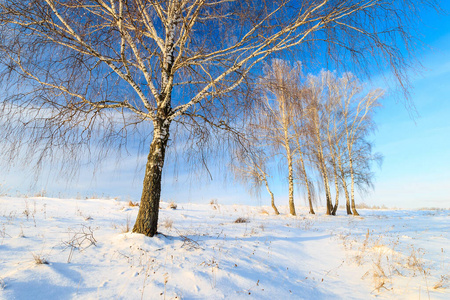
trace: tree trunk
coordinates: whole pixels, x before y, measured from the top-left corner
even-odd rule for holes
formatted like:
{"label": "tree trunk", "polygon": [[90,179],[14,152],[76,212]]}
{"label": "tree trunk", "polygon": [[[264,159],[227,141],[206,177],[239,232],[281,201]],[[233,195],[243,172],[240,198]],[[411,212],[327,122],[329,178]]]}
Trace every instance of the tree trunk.
{"label": "tree trunk", "polygon": [[[331,161],[333,169],[333,171],[335,186],[336,194],[334,207],[331,202],[331,215],[336,215],[336,213],[339,203],[339,185],[337,172],[337,168],[336,159],[337,155],[335,147],[338,142],[338,139],[335,140],[335,144],[333,143],[329,129],[328,129],[327,133],[328,139],[328,143],[330,150]],[[330,127],[328,124],[328,128]]]}
{"label": "tree trunk", "polygon": [[356,209],[355,201],[354,196],[354,176],[353,161],[352,157],[353,135],[352,136],[349,132],[348,126],[346,121],[345,123],[347,139],[347,148],[349,159],[349,168],[351,180],[351,206],[353,215],[359,216],[359,214]]}
{"label": "tree trunk", "polygon": [[323,171],[325,184],[326,194],[326,206],[327,210],[326,211],[326,215],[331,215],[332,211],[331,190],[330,192],[330,190],[328,178],[326,169]]}
{"label": "tree trunk", "polygon": [[347,187],[345,180],[344,178],[343,181],[343,186],[345,194],[346,200],[346,207],[347,215],[352,215],[352,213],[350,203],[350,198]]}
{"label": "tree trunk", "polygon": [[[309,180],[305,177],[305,183],[307,190],[307,194],[309,206],[310,211],[308,212],[311,214],[315,214],[314,207],[313,209],[312,197],[310,188],[309,184],[310,184]],[[306,175],[307,174],[303,175],[306,176]]]}
{"label": "tree trunk", "polygon": [[137,217],[136,222],[133,228],[133,232],[137,233],[141,233],[152,238],[157,232],[158,219],[161,188],[162,171],[163,169],[165,156],[165,152],[169,136],[170,121],[162,119],[158,119],[154,121],[154,128],[153,139],[151,144],[147,162],[139,211]]}
{"label": "tree trunk", "polygon": [[334,177],[336,193],[336,197],[335,204],[332,211],[332,215],[336,215],[337,209],[338,209],[339,201],[339,184],[337,171],[337,167],[335,159],[335,157],[333,157],[333,163]]}
{"label": "tree trunk", "polygon": [[317,157],[319,161],[319,169],[322,174],[322,178],[323,178],[326,195],[326,208],[327,210],[325,214],[330,215],[332,211],[331,196],[329,185],[328,177],[326,168],[324,156],[323,152],[322,141],[320,137],[320,128],[319,117],[317,107],[314,111],[314,127],[316,139],[316,141]]}
{"label": "tree trunk", "polygon": [[307,191],[309,206],[310,209],[309,213],[311,214],[315,214],[315,212],[313,206],[311,193],[309,185],[309,182],[307,182]]}
{"label": "tree trunk", "polygon": [[335,181],[336,197],[335,204],[332,211],[332,215],[336,215],[337,209],[338,209],[339,201],[339,186],[338,182],[337,173],[335,171]]}
{"label": "tree trunk", "polygon": [[310,210],[309,213],[311,214],[315,214],[313,207],[311,196],[311,193],[309,183],[303,158],[303,155],[299,144],[298,146],[298,150],[300,162],[301,170],[303,174],[303,179],[304,177],[305,184],[307,191],[308,201]]}
{"label": "tree trunk", "polygon": [[356,209],[354,191],[354,173],[352,163],[352,158],[350,157],[349,161],[350,165],[351,181],[351,206],[353,214],[354,215],[359,216],[359,214]]}
{"label": "tree trunk", "polygon": [[347,215],[352,215],[350,204],[350,197],[348,191],[347,185],[345,177],[345,173],[342,165],[342,161],[340,157],[338,157],[339,170],[340,170],[342,185],[345,194],[346,200],[346,209]]}
{"label": "tree trunk", "polygon": [[274,199],[274,195],[272,191],[271,193],[271,191],[268,184],[267,180],[264,180],[266,188],[269,193],[271,197],[271,205],[276,215],[279,215],[279,212],[275,204]]}
{"label": "tree trunk", "polygon": [[347,188],[345,187],[346,204],[346,206],[347,215],[352,215],[352,213],[350,203],[350,199]]}
{"label": "tree trunk", "polygon": [[322,174],[323,182],[324,180],[324,185],[326,196],[326,205],[327,211],[326,209],[326,214],[329,215],[332,213],[332,207],[331,194],[328,177],[327,170],[324,160],[322,147],[320,147],[319,158],[320,168],[319,168]]}
{"label": "tree trunk", "polygon": [[[320,161],[320,167],[319,167],[322,177],[324,184],[325,191],[326,197],[326,215],[331,215],[332,211],[331,194],[331,193],[329,185],[329,181],[326,166],[325,166],[323,161]],[[321,160],[323,159],[322,155],[319,159]]]}
{"label": "tree trunk", "polygon": [[290,214],[294,216],[296,215],[295,209],[294,198],[294,189],[293,168],[293,160],[292,162],[293,155],[291,151],[290,144],[289,145],[290,142],[288,130],[288,125],[284,123],[287,121],[283,117],[284,142],[284,145],[286,153],[286,157],[288,165],[288,177],[289,199],[289,206]]}
{"label": "tree trunk", "polygon": [[293,172],[292,158],[289,152],[288,157],[288,169],[289,175],[288,174],[289,193],[289,204],[290,214],[294,216],[296,215],[294,201],[294,191]]}

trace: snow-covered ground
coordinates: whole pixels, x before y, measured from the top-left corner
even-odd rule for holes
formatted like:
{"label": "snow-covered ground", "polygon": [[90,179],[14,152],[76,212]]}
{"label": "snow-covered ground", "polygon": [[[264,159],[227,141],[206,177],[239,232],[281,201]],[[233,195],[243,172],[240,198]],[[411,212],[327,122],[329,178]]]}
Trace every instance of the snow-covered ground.
{"label": "snow-covered ground", "polygon": [[[127,202],[111,199],[86,199],[20,198],[0,197],[0,298],[5,299],[364,299],[372,298],[391,299],[450,299],[450,210],[360,210],[361,217],[348,217],[344,215],[333,217],[320,213],[315,216],[307,215],[307,210],[300,208],[298,217],[287,216],[287,207],[279,207],[283,215],[275,216],[269,207],[211,204],[178,204],[177,209],[169,209],[167,203],[161,203],[159,232],[164,233],[153,238],[127,232],[133,224],[139,207],[129,206]],[[238,218],[247,222],[235,223]]]}

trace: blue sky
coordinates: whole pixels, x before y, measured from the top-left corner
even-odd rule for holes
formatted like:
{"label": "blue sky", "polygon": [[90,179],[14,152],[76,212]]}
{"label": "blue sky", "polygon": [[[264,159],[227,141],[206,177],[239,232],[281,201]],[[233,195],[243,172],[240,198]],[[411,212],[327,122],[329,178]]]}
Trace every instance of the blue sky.
{"label": "blue sky", "polygon": [[402,104],[397,103],[388,97],[384,100],[384,107],[377,115],[378,131],[374,138],[376,150],[384,154],[384,161],[382,169],[377,172],[376,190],[371,196],[368,202],[393,203],[401,207],[433,206],[450,207],[450,84],[450,52],[445,49],[450,49],[450,35],[446,35],[435,42],[433,50],[426,54],[424,65],[427,69],[422,75],[414,80],[412,99],[420,116],[412,118]]}
{"label": "blue sky", "polygon": [[[425,207],[450,207],[450,16],[446,15],[437,16],[432,12],[423,15],[422,40],[429,46],[419,57],[424,67],[421,73],[411,75],[413,89],[411,95],[411,99],[417,108],[418,116],[411,117],[411,112],[406,109],[403,101],[397,97],[387,95],[383,101],[383,107],[376,115],[378,130],[373,137],[376,151],[384,154],[384,161],[381,169],[376,169],[375,191],[356,200],[373,205],[386,205],[392,207],[414,208]],[[103,165],[93,180],[90,168],[82,170],[78,181],[64,182],[55,181],[50,172],[44,172],[35,186],[30,188],[33,178],[30,171],[14,168],[9,172],[0,174],[0,184],[13,195],[17,192],[33,194],[36,190],[45,189],[51,196],[74,196],[78,194],[85,196],[97,195],[129,197],[135,201],[139,199],[142,188],[142,174],[146,155],[137,158],[133,155],[123,158],[118,165],[113,160]],[[212,199],[218,199],[219,203],[269,204],[269,197],[262,191],[260,200],[250,196],[243,187],[233,183],[231,175],[225,183],[220,175],[215,176],[212,182],[199,184],[195,177],[181,173],[174,177],[173,169],[169,167],[165,169],[162,200],[173,200],[177,202],[208,202]],[[281,184],[273,188],[279,205],[287,205],[287,184]],[[443,7],[450,12],[450,3],[444,2]],[[304,205],[303,199],[297,199],[298,204]]]}
{"label": "blue sky", "polygon": [[[413,88],[411,97],[417,109],[418,116],[411,118],[411,114],[402,104],[395,101],[394,97],[386,97],[383,102],[384,106],[377,114],[376,119],[378,126],[378,131],[374,137],[376,149],[384,155],[384,162],[381,170],[377,171],[376,189],[367,199],[367,203],[380,204],[388,204],[400,207],[450,207],[450,20],[449,16],[430,14],[424,16],[423,39],[429,46],[420,58],[425,70],[420,74],[412,75],[412,82]],[[447,1],[444,7],[449,11],[450,5]]]}

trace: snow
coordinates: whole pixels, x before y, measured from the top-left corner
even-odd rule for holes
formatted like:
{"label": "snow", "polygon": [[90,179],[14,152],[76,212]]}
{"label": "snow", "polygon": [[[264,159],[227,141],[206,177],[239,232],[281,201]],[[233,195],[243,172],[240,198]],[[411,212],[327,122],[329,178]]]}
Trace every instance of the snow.
{"label": "snow", "polygon": [[[168,203],[161,203],[159,232],[163,233],[153,238],[127,232],[132,227],[139,207],[128,206],[128,202],[112,199],[73,199],[0,197],[0,299],[279,299],[450,299],[449,269],[450,210],[359,210],[362,217],[307,215],[308,209],[298,207],[298,217],[287,216],[288,207],[278,207],[282,215],[275,216],[269,207],[211,204],[178,204],[176,209],[170,209]],[[46,260],[47,264],[37,264],[34,257]],[[248,222],[234,223],[239,217]]]}

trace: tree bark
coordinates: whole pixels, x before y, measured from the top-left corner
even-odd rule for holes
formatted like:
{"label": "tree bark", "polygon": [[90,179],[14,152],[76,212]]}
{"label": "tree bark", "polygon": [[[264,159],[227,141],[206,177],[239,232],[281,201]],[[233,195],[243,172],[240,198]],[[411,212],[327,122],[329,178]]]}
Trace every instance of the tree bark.
{"label": "tree bark", "polygon": [[351,182],[351,206],[353,215],[359,216],[359,214],[356,209],[354,194],[354,177],[353,160],[352,156],[353,152],[352,151],[354,141],[353,124],[352,127],[352,133],[349,132],[348,123],[347,125],[347,121],[345,118],[345,125],[347,140],[347,148],[349,159],[349,167]]}
{"label": "tree bark", "polygon": [[[331,215],[336,215],[336,212],[338,208],[339,202],[339,185],[337,172],[337,168],[336,159],[338,155],[335,150],[335,146],[332,141],[331,136],[329,131],[327,132],[328,138],[328,142],[330,149],[331,161],[333,169],[334,179],[336,194],[335,202],[334,207],[331,203],[332,208],[331,213]],[[337,139],[335,143],[339,143]]]}
{"label": "tree bark", "polygon": [[326,215],[331,215],[332,209],[332,205],[331,192],[330,190],[328,178],[326,168],[323,172],[325,184],[326,194],[326,205],[327,209],[326,211]]}
{"label": "tree bark", "polygon": [[288,177],[289,199],[289,206],[290,214],[294,216],[296,215],[295,209],[294,198],[294,188],[293,165],[293,155],[292,151],[290,147],[290,140],[291,140],[289,132],[290,123],[288,107],[286,107],[286,101],[283,94],[280,102],[281,120],[284,136],[284,147],[286,152],[286,156],[288,165]]}
{"label": "tree bark", "polygon": [[303,174],[304,179],[306,188],[307,190],[307,194],[310,211],[308,212],[311,214],[315,214],[313,207],[312,200],[312,198],[309,183],[303,158],[303,154],[301,148],[300,150],[300,146],[297,147],[299,147],[298,150],[300,162],[301,170]]}
{"label": "tree bark", "polygon": [[341,175],[342,185],[345,194],[346,200],[346,207],[347,215],[352,215],[352,213],[350,205],[350,197],[348,192],[347,183],[346,183],[344,170],[342,164],[342,162],[340,158],[338,158],[339,167]]}
{"label": "tree bark", "polygon": [[337,209],[338,209],[339,201],[339,187],[338,178],[336,170],[336,164],[334,164],[334,175],[335,181],[336,197],[335,204],[332,211],[332,215],[336,215]]}
{"label": "tree bark", "polygon": [[322,141],[320,137],[320,126],[319,119],[318,110],[316,107],[314,110],[314,126],[316,141],[317,156],[319,163],[319,169],[321,173],[324,183],[325,190],[326,196],[326,215],[330,215],[332,211],[331,196],[327,171],[324,157],[323,152]]}
{"label": "tree bark", "polygon": [[289,204],[290,214],[294,216],[296,215],[294,200],[294,190],[293,173],[293,169],[291,153],[289,151],[288,156],[288,174],[289,194]]}
{"label": "tree bark", "polygon": [[353,214],[354,215],[359,216],[359,214],[356,209],[354,193],[354,173],[352,161],[352,159],[350,156],[349,162],[350,166],[351,178],[351,206]]}
{"label": "tree bark", "polygon": [[165,156],[165,152],[169,136],[170,120],[158,119],[154,121],[154,128],[153,139],[151,144],[147,162],[143,185],[143,190],[139,210],[135,224],[132,231],[136,233],[141,233],[152,238],[157,232],[159,206],[161,191],[161,179]]}
{"label": "tree bark", "polygon": [[288,129],[289,123],[288,124],[288,119],[285,117],[286,113],[286,109],[283,105],[282,108],[282,114],[283,119],[282,120],[284,135],[284,144],[288,166],[288,177],[289,199],[289,206],[290,214],[294,216],[296,215],[295,209],[294,198],[294,188],[293,165],[293,154],[290,147],[290,141]]}
{"label": "tree bark", "polygon": [[309,205],[310,210],[309,213],[311,214],[315,214],[315,212],[313,206],[311,193],[309,185],[309,182],[307,182],[307,193]]}
{"label": "tree bark", "polygon": [[346,186],[345,185],[344,192],[345,190],[346,202],[346,207],[347,215],[352,215],[351,207],[350,202],[350,197]]}
{"label": "tree bark", "polygon": [[[332,215],[336,215],[339,203],[339,183],[337,169],[336,158],[337,154],[332,150],[332,160],[334,175],[335,188],[336,192],[336,197],[335,204],[333,208],[331,213]],[[330,146],[331,148],[331,143]]]}

